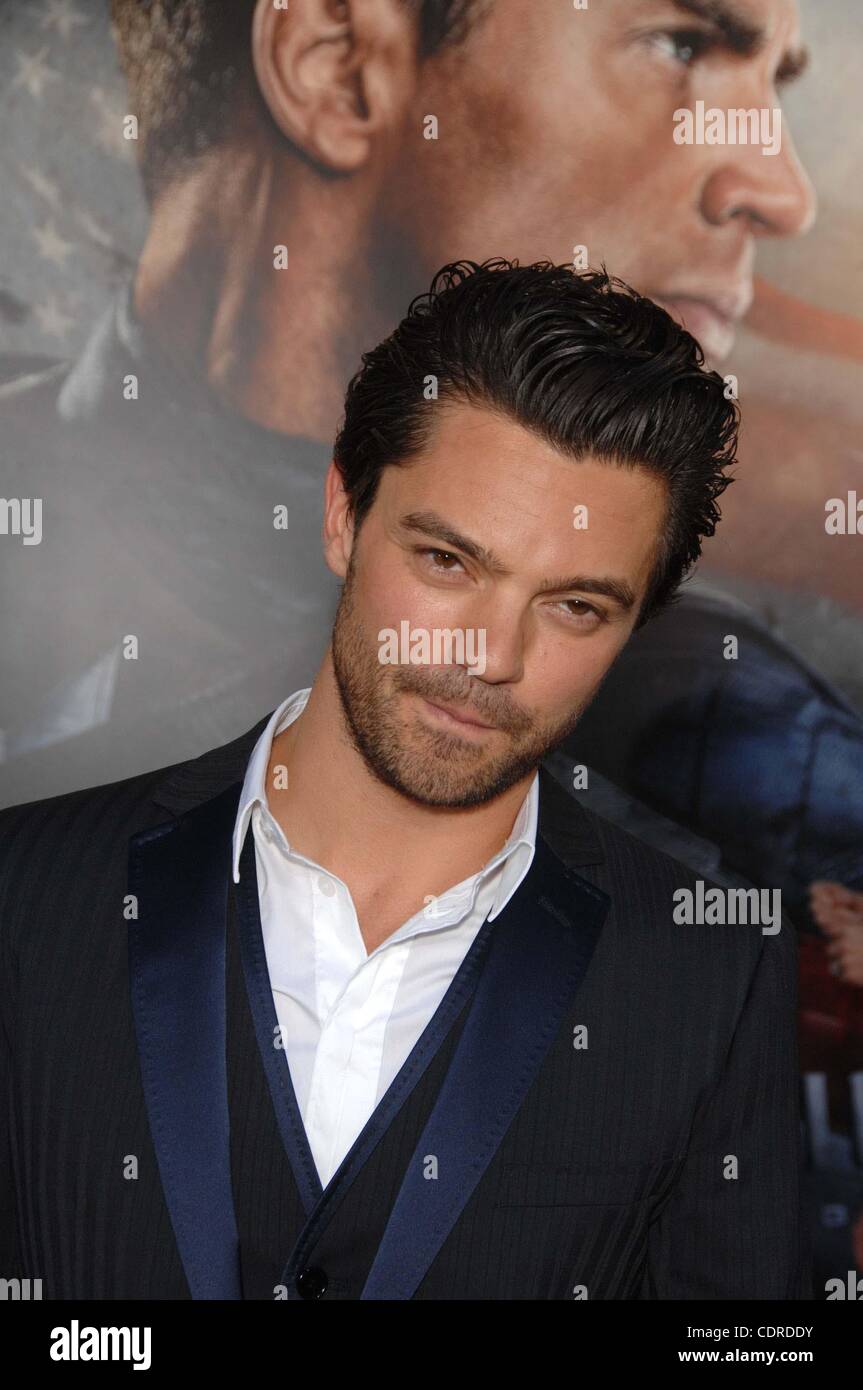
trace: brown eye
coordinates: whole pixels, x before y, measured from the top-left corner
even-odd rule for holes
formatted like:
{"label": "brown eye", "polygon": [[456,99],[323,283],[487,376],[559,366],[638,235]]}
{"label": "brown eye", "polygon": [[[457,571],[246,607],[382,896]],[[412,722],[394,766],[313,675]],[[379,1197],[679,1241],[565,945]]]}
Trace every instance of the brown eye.
{"label": "brown eye", "polygon": [[460,567],[461,563],[457,556],[444,550],[429,548],[423,548],[419,553],[423,556],[427,556],[431,558],[433,563],[433,568],[439,569],[448,572],[452,572],[452,564],[446,562],[452,562]]}
{"label": "brown eye", "polygon": [[559,608],[567,616],[581,625],[586,626],[603,621],[603,615],[596,608],[582,600],[576,599],[560,600]]}

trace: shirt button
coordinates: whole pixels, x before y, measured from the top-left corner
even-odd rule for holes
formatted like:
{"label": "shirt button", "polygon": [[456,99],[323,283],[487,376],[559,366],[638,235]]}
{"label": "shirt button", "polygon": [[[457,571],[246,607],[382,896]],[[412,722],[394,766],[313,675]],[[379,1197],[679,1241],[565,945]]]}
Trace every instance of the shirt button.
{"label": "shirt button", "polygon": [[321,894],[326,897],[330,897],[335,896],[336,888],[330,879],[320,874],[317,879],[317,886]]}

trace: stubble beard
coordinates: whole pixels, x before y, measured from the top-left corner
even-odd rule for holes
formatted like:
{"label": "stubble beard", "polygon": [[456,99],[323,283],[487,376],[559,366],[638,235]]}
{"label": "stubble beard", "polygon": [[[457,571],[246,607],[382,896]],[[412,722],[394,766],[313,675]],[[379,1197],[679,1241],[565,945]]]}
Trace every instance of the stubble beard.
{"label": "stubble beard", "polygon": [[[381,782],[417,804],[460,810],[492,801],[536,769],[547,754],[571,734],[586,707],[584,703],[552,729],[537,730],[529,715],[490,686],[482,692],[464,668],[431,669],[415,666],[383,666],[378,660],[375,646],[364,633],[356,613],[354,558],[352,554],[336,613],[331,640],[332,662],[347,736],[371,773]],[[471,705],[481,719],[487,719],[505,732],[506,750],[490,755],[485,742],[501,742],[501,735],[491,733],[483,744],[426,725],[418,714],[407,724],[397,708],[402,692],[412,692],[433,701]]]}

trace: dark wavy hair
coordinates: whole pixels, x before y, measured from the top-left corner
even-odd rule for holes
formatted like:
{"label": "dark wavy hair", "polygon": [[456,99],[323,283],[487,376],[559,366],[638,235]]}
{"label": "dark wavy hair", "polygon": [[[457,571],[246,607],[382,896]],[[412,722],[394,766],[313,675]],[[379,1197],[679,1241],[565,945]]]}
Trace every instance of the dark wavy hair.
{"label": "dark wavy hair", "polygon": [[[114,39],[140,126],[138,157],[145,191],[150,203],[202,154],[222,143],[236,124],[240,101],[255,100],[262,111],[251,59],[251,29],[256,0],[109,0]],[[490,0],[399,0],[404,9],[416,13],[417,57],[422,61],[445,46],[459,44],[490,9]]]}
{"label": "dark wavy hair", "polygon": [[[502,412],[575,461],[590,456],[616,467],[643,468],[665,480],[668,496],[667,516],[657,560],[635,627],[675,600],[679,584],[701,553],[701,538],[713,535],[721,514],[716,501],[732,480],[726,471],[735,461],[740,412],[719,374],[705,368],[701,346],[664,310],[603,270],[583,273],[546,261],[525,265],[495,257],[480,264],[464,260],[439,269],[428,292],[415,298],[393,334],[362,357],[362,366],[349,383],[334,452],[357,530],[373,504],[382,469],[406,464],[431,442],[438,402],[452,399]],[[437,378],[437,400],[425,398],[428,377]]]}

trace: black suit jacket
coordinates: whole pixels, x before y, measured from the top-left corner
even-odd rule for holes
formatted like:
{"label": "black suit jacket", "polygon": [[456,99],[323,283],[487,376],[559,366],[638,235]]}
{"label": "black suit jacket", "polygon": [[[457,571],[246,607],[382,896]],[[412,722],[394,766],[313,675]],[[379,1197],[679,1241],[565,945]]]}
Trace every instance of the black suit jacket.
{"label": "black suit jacket", "polygon": [[174,768],[0,812],[3,1184],[0,1273],[42,1281],[48,1298],[679,1299],[810,1298],[808,1254],[798,1202],[801,1154],[795,1018],[796,942],[788,924],[771,937],[755,926],[680,926],[672,921],[673,892],[696,883],[692,871],[588,812],[543,768],[536,854],[529,872],[499,918],[483,926],[433,1018],[326,1190],[321,1190],[294,1096],[267,978],[248,835],[240,886],[230,878],[230,840],[244,768],[264,720],[237,741]]}

